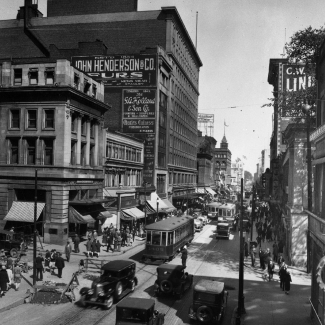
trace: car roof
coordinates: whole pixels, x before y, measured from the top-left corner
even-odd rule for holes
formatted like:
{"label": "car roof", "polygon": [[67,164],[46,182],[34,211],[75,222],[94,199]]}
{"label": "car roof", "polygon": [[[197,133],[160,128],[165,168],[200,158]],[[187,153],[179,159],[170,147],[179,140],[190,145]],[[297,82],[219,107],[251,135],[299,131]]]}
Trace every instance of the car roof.
{"label": "car roof", "polygon": [[172,270],[170,271],[174,270],[183,271],[181,270],[185,269],[185,267],[181,265],[165,264],[159,266],[158,265],[157,270]]}
{"label": "car roof", "polygon": [[117,304],[117,307],[122,308],[131,308],[147,310],[151,308],[151,307],[155,305],[155,301],[152,299],[142,298],[138,298],[128,297],[124,299]]}
{"label": "car roof", "polygon": [[101,270],[103,270],[118,271],[125,268],[131,265],[135,264],[136,263],[130,260],[114,260],[104,264],[101,268]]}
{"label": "car roof", "polygon": [[194,289],[195,291],[204,292],[208,293],[217,294],[221,293],[224,289],[224,283],[222,282],[212,280],[202,279],[195,285]]}
{"label": "car roof", "polygon": [[158,231],[166,231],[173,230],[179,226],[186,223],[187,222],[191,219],[193,219],[193,217],[189,216],[184,216],[180,217],[173,217],[154,223],[151,224],[146,226],[146,230],[153,231],[157,230]]}

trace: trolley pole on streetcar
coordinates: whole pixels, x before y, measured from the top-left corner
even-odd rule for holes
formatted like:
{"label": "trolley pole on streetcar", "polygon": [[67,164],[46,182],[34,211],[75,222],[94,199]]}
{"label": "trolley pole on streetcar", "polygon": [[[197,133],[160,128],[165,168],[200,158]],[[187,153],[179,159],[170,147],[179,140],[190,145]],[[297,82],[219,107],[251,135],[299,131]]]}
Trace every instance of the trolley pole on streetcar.
{"label": "trolley pole on streetcar", "polygon": [[244,279],[244,258],[243,227],[243,216],[244,212],[243,205],[243,178],[241,178],[241,204],[240,225],[240,233],[239,231],[240,239],[240,250],[239,271],[239,283],[238,300],[237,315],[236,324],[240,324],[240,317],[241,315],[246,313],[244,305],[243,285]]}
{"label": "trolley pole on streetcar", "polygon": [[35,169],[35,192],[34,211],[34,218],[33,245],[33,285],[36,285],[36,276],[37,278],[36,269],[36,249],[37,251],[36,239],[37,229],[36,231],[37,212],[37,169]]}

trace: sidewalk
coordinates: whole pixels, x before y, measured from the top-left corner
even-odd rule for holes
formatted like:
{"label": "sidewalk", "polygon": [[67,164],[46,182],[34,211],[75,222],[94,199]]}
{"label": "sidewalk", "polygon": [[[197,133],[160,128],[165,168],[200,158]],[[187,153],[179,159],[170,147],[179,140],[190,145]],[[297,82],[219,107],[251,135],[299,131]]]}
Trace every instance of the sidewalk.
{"label": "sidewalk", "polygon": [[[244,263],[244,295],[245,299],[244,303],[246,314],[242,315],[240,324],[259,325],[285,325],[289,324],[302,325],[309,325],[314,324],[310,318],[310,305],[308,300],[310,296],[311,284],[311,276],[304,271],[288,265],[288,261],[284,253],[284,257],[292,278],[291,289],[289,295],[285,294],[280,287],[278,272],[279,268],[276,262],[275,274],[272,281],[263,281],[262,276],[263,271],[260,269],[259,256],[257,253],[255,267],[251,267],[251,261],[250,256]],[[274,241],[267,242],[266,240],[262,244],[262,249],[269,248],[272,254]],[[236,324],[236,308],[233,313],[232,324]],[[253,229],[253,241],[256,237],[255,223]],[[250,239],[250,233],[246,238]]]}
{"label": "sidewalk", "polygon": [[[82,258],[86,259],[86,241],[81,242],[79,246],[80,252],[76,253],[72,251],[70,262],[67,262],[64,252],[65,245],[61,246],[62,245],[46,244],[42,243],[43,249],[40,243],[38,240],[37,245],[37,252],[42,252],[44,258],[46,250],[56,249],[58,253],[61,252],[63,257],[65,260],[65,266],[62,275],[62,279],[58,278],[56,269],[54,276],[47,272],[43,273],[43,281],[53,281],[57,283],[63,283],[67,284],[69,283],[74,272],[78,271],[79,267],[78,266],[79,262]],[[126,246],[121,248],[121,252],[106,252],[106,246],[102,248],[99,258],[91,258],[89,259],[91,266],[85,278],[82,274],[78,276],[79,285],[74,291],[76,297],[76,301],[79,300],[79,290],[83,287],[90,287],[94,277],[100,274],[100,261],[107,258],[112,257],[118,258],[126,252],[140,245],[144,245],[146,241],[136,236],[133,245],[128,247]],[[31,270],[27,273],[23,273],[23,276],[19,291],[11,289],[6,293],[4,297],[0,298],[0,313],[12,308],[16,307],[24,303],[24,300],[27,296],[26,292],[28,289],[33,290],[33,270]],[[29,265],[32,266],[33,252],[33,248],[31,245],[27,251],[27,255],[29,260]],[[102,238],[100,235],[98,238],[101,243]],[[37,281],[38,285],[42,284],[42,281]],[[73,243],[71,248],[74,248]]]}

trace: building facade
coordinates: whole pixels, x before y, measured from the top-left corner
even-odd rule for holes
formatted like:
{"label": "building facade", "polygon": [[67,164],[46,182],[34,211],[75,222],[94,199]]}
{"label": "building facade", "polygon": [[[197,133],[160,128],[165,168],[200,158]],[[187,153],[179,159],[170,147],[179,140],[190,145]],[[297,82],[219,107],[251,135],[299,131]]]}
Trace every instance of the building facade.
{"label": "building facade", "polygon": [[15,226],[18,231],[25,231],[29,224],[34,221],[33,207],[36,176],[37,176],[37,202],[38,232],[43,235],[46,243],[63,243],[67,240],[70,224],[79,223],[87,224],[97,222],[101,213],[104,218],[106,210],[102,208],[103,168],[103,117],[110,107],[104,103],[104,86],[72,67],[68,60],[45,60],[38,63],[12,59],[11,61],[0,61],[1,74],[0,105],[0,146],[5,149],[0,151],[0,185],[1,189],[0,204],[0,219],[3,225],[8,222]]}

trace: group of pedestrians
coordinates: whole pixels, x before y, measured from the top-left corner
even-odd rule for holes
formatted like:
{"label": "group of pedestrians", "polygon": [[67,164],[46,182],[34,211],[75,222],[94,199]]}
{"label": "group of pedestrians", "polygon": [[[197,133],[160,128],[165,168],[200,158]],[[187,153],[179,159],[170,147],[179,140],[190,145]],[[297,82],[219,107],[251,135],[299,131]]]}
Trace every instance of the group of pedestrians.
{"label": "group of pedestrians", "polygon": [[88,257],[95,257],[95,254],[99,259],[102,244],[100,242],[98,238],[98,234],[96,230],[92,230],[94,231],[88,231],[87,236],[87,240],[86,244],[87,254]]}
{"label": "group of pedestrians", "polygon": [[10,265],[1,264],[0,271],[0,297],[1,299],[10,288],[14,288],[18,292],[21,281],[21,275],[22,271],[17,261]]}

